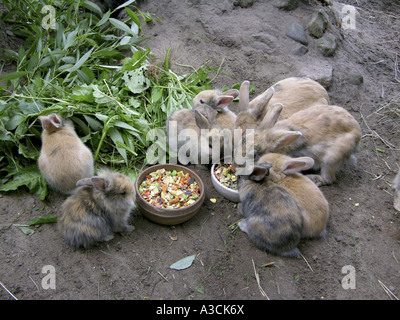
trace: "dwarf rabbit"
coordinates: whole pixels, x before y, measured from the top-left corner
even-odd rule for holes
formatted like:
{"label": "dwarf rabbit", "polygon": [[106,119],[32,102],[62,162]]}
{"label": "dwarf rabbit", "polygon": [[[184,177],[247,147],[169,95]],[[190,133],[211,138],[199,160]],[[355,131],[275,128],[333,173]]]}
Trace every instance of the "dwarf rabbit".
{"label": "dwarf rabbit", "polygon": [[216,120],[217,111],[207,105],[203,105],[193,110],[183,109],[173,112],[167,120],[166,127],[169,147],[171,151],[178,153],[178,159],[180,163],[185,164],[189,163],[196,164],[209,164],[212,157],[213,144],[218,153],[224,145],[224,134],[222,129]]}
{"label": "dwarf rabbit", "polygon": [[255,157],[271,152],[281,153],[293,156],[308,156],[314,159],[315,163],[313,170],[320,170],[320,175],[309,175],[318,186],[333,183],[336,179],[336,174],[343,165],[350,160],[351,164],[356,162],[355,152],[357,152],[361,136],[361,129],[359,124],[349,112],[340,106],[328,105],[317,105],[298,112],[289,117],[288,119],[277,121],[283,108],[282,104],[276,104],[270,107],[264,118],[255,132],[254,139],[254,147]]}
{"label": "dwarf rabbit", "polygon": [[131,210],[134,205],[135,196],[133,183],[128,177],[120,173],[108,171],[100,171],[98,175],[90,178],[85,178],[78,181],[76,190],[63,204],[61,208],[62,215],[58,221],[58,229],[61,235],[69,245],[75,248],[83,247],[85,249],[96,242],[112,240],[114,232],[131,232],[135,228],[128,224]]}
{"label": "dwarf rabbit", "polygon": [[277,82],[261,94],[249,102],[249,81],[244,81],[240,88],[239,108],[240,112],[237,116],[237,121],[234,127],[243,129],[250,128],[256,128],[263,118],[270,107],[276,103],[280,103],[284,106],[279,119],[286,119],[295,113],[315,105],[329,105],[329,98],[325,89],[317,82],[308,78],[290,77]]}
{"label": "dwarf rabbit", "polygon": [[229,89],[228,91],[222,92],[218,90],[207,90],[203,91],[196,95],[193,100],[193,104],[194,108],[198,108],[202,106],[207,105],[214,109],[218,111],[216,119],[221,128],[225,129],[224,128],[232,130],[234,126],[236,119],[236,114],[228,108],[229,104],[239,95],[239,91],[235,89]]}
{"label": "dwarf rabbit", "polygon": [[297,247],[300,241],[303,223],[302,218],[302,210],[299,204],[290,194],[287,190],[275,183],[269,180],[264,178],[268,175],[271,164],[264,164],[254,165],[251,175],[239,175],[238,184],[238,188],[240,199],[238,206],[238,211],[245,218],[238,223],[239,228],[248,235],[250,239],[255,245],[261,249],[276,255],[295,257],[299,256],[300,253]]}
{"label": "dwarf rabbit", "polygon": [[77,181],[83,178],[90,177],[94,175],[93,161],[93,157],[91,152],[83,143],[79,138],[74,130],[72,121],[68,119],[64,119],[58,115],[53,113],[47,116],[40,116],[43,130],[42,135],[42,144],[40,154],[38,160],[38,165],[41,173],[48,184],[54,189],[62,193],[70,194],[75,188]]}
{"label": "dwarf rabbit", "polygon": [[400,211],[400,169],[396,176],[393,182],[393,186],[395,190],[394,201],[394,208],[398,211]]}
{"label": "dwarf rabbit", "polygon": [[288,156],[280,154],[271,153],[262,156],[258,161],[260,163],[268,163],[272,164],[267,178],[284,188],[296,199],[303,211],[303,221],[302,238],[319,237],[323,237],[326,232],[326,227],[329,215],[329,205],[321,190],[317,187],[313,181],[299,172],[305,171],[313,167],[314,163],[314,159],[307,157],[302,157],[292,158]]}
{"label": "dwarf rabbit", "polygon": [[301,238],[324,237],[326,232],[326,227],[329,215],[329,205],[323,194],[311,180],[298,172],[309,169],[314,164],[313,159],[306,157],[292,158],[278,154],[269,154],[260,158],[249,177],[239,176],[239,182],[238,187],[241,200],[239,207],[240,213],[246,218],[237,224],[241,230],[247,233],[250,239],[259,247],[274,254],[285,256],[299,256],[300,252],[297,247]]}

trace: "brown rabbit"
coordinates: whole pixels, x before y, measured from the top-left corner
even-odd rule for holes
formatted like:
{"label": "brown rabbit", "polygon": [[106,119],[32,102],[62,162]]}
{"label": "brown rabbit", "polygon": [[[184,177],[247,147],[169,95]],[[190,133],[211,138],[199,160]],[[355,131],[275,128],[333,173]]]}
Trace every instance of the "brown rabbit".
{"label": "brown rabbit", "polygon": [[270,154],[262,157],[253,168],[252,173],[248,176],[239,176],[238,188],[241,201],[238,207],[240,213],[246,218],[238,223],[239,228],[248,234],[249,238],[260,248],[274,254],[285,256],[299,256],[300,252],[297,247],[301,238],[321,237],[325,236],[329,212],[328,202],[315,184],[298,172],[309,169],[313,164],[313,160],[307,157],[293,158],[278,154]]}
{"label": "brown rabbit", "polygon": [[133,183],[128,177],[120,173],[108,171],[100,171],[98,176],[82,179],[77,182],[77,188],[73,194],[64,202],[61,208],[62,215],[58,221],[58,229],[61,235],[68,244],[75,248],[82,247],[86,249],[97,242],[112,240],[114,232],[131,232],[135,228],[128,224],[131,210],[134,205],[135,196]]}
{"label": "brown rabbit", "polygon": [[203,91],[196,95],[193,100],[193,104],[194,108],[198,108],[205,105],[209,106],[218,112],[216,119],[221,128],[224,129],[224,128],[232,130],[234,126],[236,119],[236,114],[228,108],[229,104],[239,95],[239,91],[235,89],[230,89],[222,93],[220,90],[207,90]]}
{"label": "brown rabbit", "polygon": [[295,157],[300,156],[308,156],[314,159],[315,163],[313,170],[321,170],[320,175],[311,175],[311,177],[317,185],[332,184],[336,179],[336,174],[343,165],[350,160],[354,163],[356,162],[355,154],[358,148],[361,137],[361,129],[359,124],[350,113],[343,108],[338,106],[328,105],[316,105],[296,113],[287,119],[279,121],[277,120],[283,107],[281,104],[276,104],[270,107],[266,115],[255,132],[254,141],[254,146],[255,158],[269,152],[273,152],[287,154]]}
{"label": "brown rabbit", "polygon": [[167,121],[166,126],[169,147],[172,152],[178,153],[178,160],[183,164],[191,163],[194,164],[209,164],[212,159],[213,153],[213,144],[216,151],[215,153],[220,153],[224,145],[223,130],[216,121],[217,111],[207,105],[203,105],[193,110],[183,109],[173,112]]}
{"label": "brown rabbit", "polygon": [[235,128],[242,128],[242,130],[249,128],[256,128],[264,117],[268,109],[273,105],[277,103],[283,104],[283,108],[279,119],[286,119],[295,113],[315,105],[329,105],[329,98],[325,89],[317,82],[308,78],[290,77],[277,82],[261,94],[249,102],[249,86],[250,84],[247,80],[242,83],[240,90],[239,107],[240,111],[237,117]]}
{"label": "brown rabbit", "polygon": [[93,158],[91,151],[84,145],[75,132],[72,121],[63,118],[56,114],[51,114],[47,116],[39,116],[43,127],[42,138],[42,145],[40,154],[38,160],[38,164],[40,171],[44,178],[51,188],[63,193],[71,193],[75,188],[77,181],[83,178],[90,177],[94,175]]}

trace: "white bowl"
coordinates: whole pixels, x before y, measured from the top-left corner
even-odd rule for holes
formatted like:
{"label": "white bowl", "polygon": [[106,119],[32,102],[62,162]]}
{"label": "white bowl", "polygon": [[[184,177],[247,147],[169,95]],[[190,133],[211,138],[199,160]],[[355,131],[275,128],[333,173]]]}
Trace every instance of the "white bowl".
{"label": "white bowl", "polygon": [[214,187],[217,191],[220,194],[227,199],[233,202],[240,202],[239,192],[236,190],[231,189],[221,184],[215,176],[214,174],[214,170],[217,164],[213,164],[211,168],[211,180]]}

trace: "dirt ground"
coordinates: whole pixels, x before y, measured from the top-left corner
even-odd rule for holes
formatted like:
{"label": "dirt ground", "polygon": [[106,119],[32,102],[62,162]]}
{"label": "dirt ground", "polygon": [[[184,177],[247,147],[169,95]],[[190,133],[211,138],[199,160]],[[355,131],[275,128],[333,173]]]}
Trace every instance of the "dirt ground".
{"label": "dirt ground", "polygon": [[[356,167],[342,169],[334,185],[321,187],[330,205],[330,216],[325,239],[303,241],[300,247],[302,257],[297,259],[277,257],[255,247],[244,233],[232,227],[240,218],[235,204],[219,196],[212,187],[209,172],[204,169],[194,168],[206,185],[206,199],[200,212],[188,222],[175,226],[163,226],[150,222],[138,212],[133,212],[131,222],[136,229],[127,236],[116,235],[114,239],[85,251],[70,249],[57,233],[55,223],[38,226],[33,235],[25,235],[15,225],[45,214],[58,215],[63,196],[53,192],[46,203],[22,191],[0,195],[0,282],[18,299],[36,300],[40,299],[171,300],[224,300],[295,299],[386,300],[400,296],[400,216],[393,207],[393,191],[390,184],[400,164],[400,118],[390,111],[394,101],[400,102],[400,73],[397,59],[400,52],[400,1],[344,1],[357,7],[355,30],[337,27],[330,8],[317,1],[303,2],[296,9],[288,11],[274,7],[274,1],[249,1],[165,0],[161,1],[140,1],[139,10],[156,14],[162,21],[143,26],[143,35],[149,38],[145,43],[162,59],[168,46],[173,48],[173,68],[180,68],[176,64],[199,66],[209,59],[209,66],[218,67],[222,64],[221,72],[212,84],[217,88],[248,80],[257,86],[252,96],[263,91],[273,83],[290,76],[308,75],[326,85],[332,103],[345,107],[360,123],[363,134]],[[293,54],[302,45],[286,36],[287,28],[294,22],[306,26],[316,8],[322,8],[329,13],[330,23],[327,30],[338,38],[338,49],[333,57],[324,57],[316,46],[317,40],[308,34],[308,51],[303,55]],[[191,267],[180,271],[169,269],[170,264],[194,253],[196,257]],[[45,289],[48,273],[42,268],[49,265],[55,269],[55,289]],[[0,300],[12,300],[12,296],[0,287]],[[259,275],[259,283],[267,296],[262,296],[255,274]],[[209,198],[216,198],[216,203],[209,202]]]}

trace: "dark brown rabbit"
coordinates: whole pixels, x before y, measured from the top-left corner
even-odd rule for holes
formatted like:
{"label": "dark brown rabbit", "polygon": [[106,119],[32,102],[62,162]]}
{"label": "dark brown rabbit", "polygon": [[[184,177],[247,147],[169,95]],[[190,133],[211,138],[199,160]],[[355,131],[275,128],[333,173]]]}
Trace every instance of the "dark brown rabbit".
{"label": "dark brown rabbit", "polygon": [[66,199],[61,208],[62,215],[58,221],[58,229],[61,235],[68,244],[75,248],[83,247],[85,249],[98,242],[111,240],[114,236],[114,232],[131,232],[135,228],[128,224],[131,210],[134,205],[135,196],[133,183],[128,177],[120,173],[108,171],[102,171],[96,176],[77,181],[77,188],[74,193],[70,197]]}
{"label": "dark brown rabbit", "polygon": [[72,121],[63,118],[56,114],[51,114],[48,116],[39,116],[43,127],[42,138],[42,145],[38,161],[38,165],[41,173],[50,187],[62,193],[70,194],[75,188],[77,181],[83,178],[90,177],[94,175],[93,161],[93,157],[91,152],[78,137],[74,129]]}

